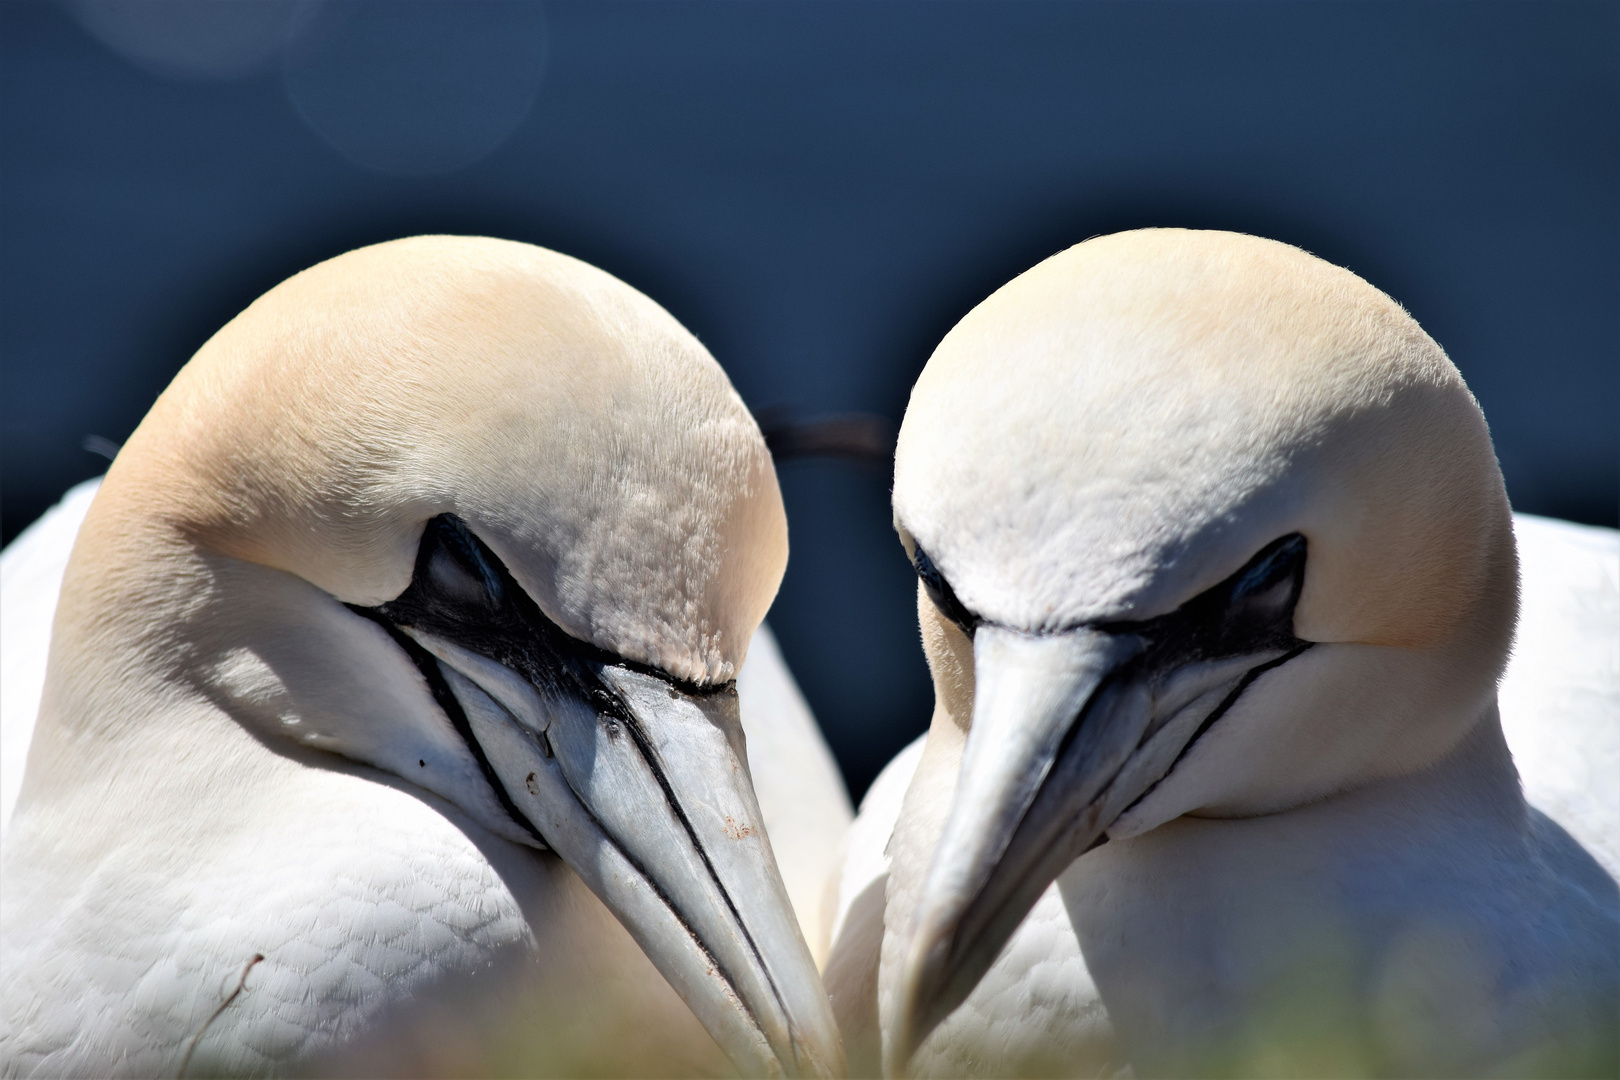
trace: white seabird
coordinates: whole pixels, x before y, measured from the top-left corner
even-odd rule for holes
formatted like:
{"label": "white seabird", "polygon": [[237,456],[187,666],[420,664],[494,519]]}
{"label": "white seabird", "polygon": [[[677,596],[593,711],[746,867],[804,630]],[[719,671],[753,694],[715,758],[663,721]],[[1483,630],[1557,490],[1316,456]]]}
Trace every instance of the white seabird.
{"label": "white seabird", "polygon": [[[826,891],[829,875],[841,868],[853,812],[836,762],[768,624],[762,622],[754,633],[736,683],[749,769],[766,834],[805,938],[818,962],[826,957],[831,930]],[[51,625],[62,580],[74,540],[102,479],[97,477],[74,486],[45,514],[21,532],[0,554],[0,688],[0,835],[4,832],[16,798],[44,684]]]}
{"label": "white seabird", "polygon": [[1229,234],[1155,230],[1096,239],[1052,258],[998,291],[948,334],[916,385],[896,453],[895,520],[920,576],[919,611],[937,699],[929,735],[880,778],[854,826],[826,977],[857,1073],[880,1051],[888,1075],[1146,1074],[1601,1074],[1614,1071],[1620,997],[1620,901],[1614,877],[1620,711],[1612,533],[1521,519],[1518,534],[1533,553],[1517,675],[1502,687],[1530,796],[1567,828],[1525,802],[1497,713],[1497,685],[1513,636],[1517,582],[1512,520],[1483,419],[1452,364],[1397,305],[1352,275],[1281,244]]}
{"label": "white seabird", "polygon": [[619,281],[572,259],[519,243],[440,237],[381,244],[318,265],[272,290],[209,341],[173,382],[119,454],[79,530],[56,610],[48,668],[21,789],[4,837],[0,1066],[6,1075],[434,1071],[470,1047],[475,1069],[712,1071],[716,1042],[745,1075],[832,1075],[843,1069],[837,1031],[774,862],[751,784],[731,681],[782,574],[787,536],[773,470],[758,429],[712,358],[665,311]]}

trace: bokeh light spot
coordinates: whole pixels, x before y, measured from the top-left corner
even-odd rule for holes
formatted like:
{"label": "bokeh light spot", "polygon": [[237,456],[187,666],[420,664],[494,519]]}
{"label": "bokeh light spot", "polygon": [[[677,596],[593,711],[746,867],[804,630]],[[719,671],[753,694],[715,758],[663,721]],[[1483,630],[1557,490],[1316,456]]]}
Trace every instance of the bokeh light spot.
{"label": "bokeh light spot", "polygon": [[497,148],[516,130],[537,96],[545,65],[547,37],[544,9],[532,0],[469,3],[438,0],[334,0],[321,5],[309,24],[286,49],[283,71],[287,94],[304,120],[346,157],[364,167],[386,173],[416,175],[445,173],[471,165]]}
{"label": "bokeh light spot", "polygon": [[79,23],[98,40],[144,70],[166,77],[196,79],[232,79],[249,75],[272,62],[287,38],[294,33],[309,7],[290,0],[75,0],[68,6]]}

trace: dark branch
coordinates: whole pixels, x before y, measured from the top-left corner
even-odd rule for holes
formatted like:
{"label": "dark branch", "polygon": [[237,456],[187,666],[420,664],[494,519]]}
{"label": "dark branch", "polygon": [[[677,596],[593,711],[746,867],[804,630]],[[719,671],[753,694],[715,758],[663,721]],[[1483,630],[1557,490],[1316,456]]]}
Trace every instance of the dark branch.
{"label": "dark branch", "polygon": [[896,433],[893,423],[885,417],[864,413],[833,414],[799,421],[792,420],[786,409],[770,408],[758,412],[758,419],[768,447],[777,462],[798,458],[829,457],[886,465],[893,459]]}

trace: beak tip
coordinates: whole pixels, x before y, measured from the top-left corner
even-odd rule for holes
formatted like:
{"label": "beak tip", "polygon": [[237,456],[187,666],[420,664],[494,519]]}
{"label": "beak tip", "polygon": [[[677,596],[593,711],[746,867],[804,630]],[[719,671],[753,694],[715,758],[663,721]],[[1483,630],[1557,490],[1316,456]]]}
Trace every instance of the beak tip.
{"label": "beak tip", "polygon": [[836,1043],[827,1049],[832,1052],[824,1054],[812,1054],[801,1057],[801,1076],[823,1080],[846,1077],[848,1074],[841,1043]]}
{"label": "beak tip", "polygon": [[885,1076],[904,1076],[917,1050],[943,1017],[935,1015],[938,983],[937,975],[944,952],[944,942],[936,939],[933,943],[914,939],[894,1000],[895,1006],[884,1040],[883,1063]]}
{"label": "beak tip", "polygon": [[907,1075],[910,1063],[916,1051],[918,1040],[914,1039],[913,1029],[908,1025],[893,1032],[891,1038],[885,1040],[883,1051],[883,1073],[885,1077],[902,1077]]}
{"label": "beak tip", "polygon": [[826,1011],[804,1010],[796,1013],[797,1021],[793,1026],[788,1056],[776,1058],[784,1076],[805,1078],[842,1078],[848,1076],[845,1052],[841,1032],[831,1010],[829,1001]]}
{"label": "beak tip", "polygon": [[898,990],[896,1015],[897,1033],[904,1036],[895,1041],[896,1052],[904,1055],[901,1065],[906,1064],[932,1032],[961,1001],[951,999],[950,987],[957,966],[954,962],[960,912],[958,903],[943,906],[927,905],[918,915]]}

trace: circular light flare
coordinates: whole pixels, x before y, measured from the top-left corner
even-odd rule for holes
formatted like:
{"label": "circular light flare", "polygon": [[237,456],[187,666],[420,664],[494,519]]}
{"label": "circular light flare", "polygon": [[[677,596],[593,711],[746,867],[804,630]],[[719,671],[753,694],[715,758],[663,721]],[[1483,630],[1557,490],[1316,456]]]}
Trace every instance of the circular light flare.
{"label": "circular light flare", "polygon": [[544,71],[548,37],[543,6],[533,0],[409,0],[331,0],[321,5],[283,52],[283,76],[287,95],[302,118],[341,154],[362,167],[394,175],[435,175],[462,169],[489,155],[512,135],[529,111],[539,91]]}

